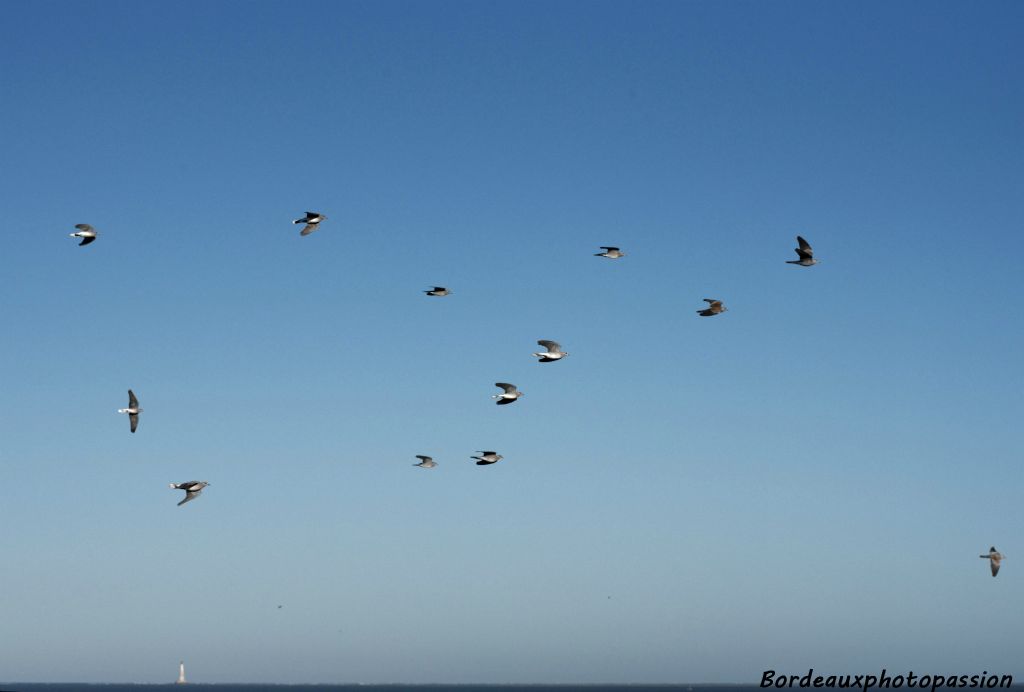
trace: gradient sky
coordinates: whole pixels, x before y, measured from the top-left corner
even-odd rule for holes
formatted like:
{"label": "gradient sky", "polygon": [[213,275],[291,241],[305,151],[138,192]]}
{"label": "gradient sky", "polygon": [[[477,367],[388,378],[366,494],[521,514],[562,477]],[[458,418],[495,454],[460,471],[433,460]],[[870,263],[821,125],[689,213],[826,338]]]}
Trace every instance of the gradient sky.
{"label": "gradient sky", "polygon": [[[1017,673],[1024,611],[1022,170],[1024,4],[1017,2],[7,2],[0,37],[2,195],[0,389],[0,681],[171,681],[182,657],[194,681],[348,682],[758,682],[762,671]],[[209,480],[203,497],[179,509],[167,482]],[[809,239],[823,263],[807,270],[789,265],[798,232]],[[539,338],[560,340],[570,358],[540,366],[531,355]],[[137,435],[117,413],[131,386],[145,409]],[[329,215],[319,232],[301,239],[291,221],[309,208]],[[494,381],[515,382],[527,395],[512,407],[493,405]],[[996,580],[977,556],[993,544],[1009,556]],[[85,249],[67,236],[77,222],[94,224],[102,236]],[[723,298],[730,312],[710,320],[696,317],[703,297]],[[479,469],[468,459],[479,448],[501,451],[503,462]],[[629,253],[616,263],[592,255],[609,243]],[[422,295],[435,282],[456,292],[443,300]],[[433,454],[437,470],[414,469],[415,454]]]}

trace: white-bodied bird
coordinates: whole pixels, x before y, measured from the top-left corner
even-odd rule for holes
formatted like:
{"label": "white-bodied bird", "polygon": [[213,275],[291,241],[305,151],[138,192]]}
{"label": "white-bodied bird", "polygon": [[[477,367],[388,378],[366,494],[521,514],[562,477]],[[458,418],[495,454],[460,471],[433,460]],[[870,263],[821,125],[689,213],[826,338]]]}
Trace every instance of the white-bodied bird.
{"label": "white-bodied bird", "polygon": [[477,460],[475,465],[492,465],[504,457],[494,451],[478,451],[479,456],[472,456],[471,459]]}
{"label": "white-bodied bird", "polygon": [[328,218],[324,215],[316,212],[307,211],[305,217],[293,221],[293,224],[306,224],[300,232],[300,236],[306,236],[318,230],[320,222]]}
{"label": "white-bodied bird", "polygon": [[435,468],[437,465],[437,463],[433,461],[432,457],[427,456],[423,455],[416,455],[416,458],[421,459],[420,463],[413,465],[419,467],[429,469]]}
{"label": "white-bodied bird", "polygon": [[554,341],[541,339],[536,342],[547,349],[546,352],[532,354],[539,358],[540,363],[557,361],[570,354],[561,350],[561,345]]}
{"label": "white-bodied bird", "polygon": [[595,253],[595,256],[603,257],[611,259],[617,259],[625,256],[625,253],[620,251],[619,247],[603,246],[598,246],[606,252],[601,253]]}
{"label": "white-bodied bird", "polygon": [[143,412],[136,397],[131,389],[128,390],[129,400],[129,407],[122,409],[118,409],[118,413],[128,414],[130,422],[130,431],[135,434],[138,424],[138,415]]}
{"label": "white-bodied bird", "polygon": [[496,399],[496,405],[504,405],[512,403],[522,396],[523,396],[523,393],[517,389],[516,385],[508,383],[496,382],[495,386],[503,389],[505,391],[502,394],[492,395],[492,398]]}
{"label": "white-bodied bird", "polygon": [[173,489],[179,489],[187,491],[184,499],[177,503],[178,507],[194,499],[201,494],[202,490],[210,484],[205,481],[190,481],[179,484],[171,483],[168,486]]}
{"label": "white-bodied bird", "polygon": [[423,292],[429,296],[443,297],[453,294],[450,290],[445,287],[436,286],[431,289]]}
{"label": "white-bodied bird", "polygon": [[79,230],[74,233],[69,234],[70,237],[74,237],[82,239],[78,246],[83,246],[92,243],[98,237],[98,233],[90,224],[76,224],[75,228]]}

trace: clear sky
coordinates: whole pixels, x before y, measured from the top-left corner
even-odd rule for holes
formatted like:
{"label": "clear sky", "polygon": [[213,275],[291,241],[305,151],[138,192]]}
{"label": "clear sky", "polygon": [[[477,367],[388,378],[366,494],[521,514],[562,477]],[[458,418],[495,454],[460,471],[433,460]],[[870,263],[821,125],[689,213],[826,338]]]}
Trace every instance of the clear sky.
{"label": "clear sky", "polygon": [[[1024,4],[1017,2],[6,2],[0,38],[0,157],[3,161],[0,338],[0,681],[171,681],[182,658],[195,681],[617,682],[758,681],[762,670],[873,673],[882,667],[949,674],[1020,670],[1024,593],[1022,292]],[[209,480],[203,497],[179,509],[168,482]],[[823,263],[808,269],[789,265],[797,233],[809,239]],[[571,356],[542,366],[531,356],[540,338],[559,340]],[[132,387],[145,409],[137,435],[117,412]],[[493,405],[494,381],[515,382],[526,396],[510,407]],[[291,221],[311,209],[330,217],[305,239]],[[993,544],[1009,556],[996,580],[978,556]],[[77,222],[95,225],[101,237],[82,249],[68,236]],[[722,298],[730,311],[709,320],[696,316],[704,297]],[[468,459],[477,450],[497,449],[505,460],[483,469]],[[616,262],[593,256],[600,245],[620,245],[629,255]],[[435,456],[436,470],[413,469],[416,453]],[[436,283],[456,292],[440,300],[421,293]]]}

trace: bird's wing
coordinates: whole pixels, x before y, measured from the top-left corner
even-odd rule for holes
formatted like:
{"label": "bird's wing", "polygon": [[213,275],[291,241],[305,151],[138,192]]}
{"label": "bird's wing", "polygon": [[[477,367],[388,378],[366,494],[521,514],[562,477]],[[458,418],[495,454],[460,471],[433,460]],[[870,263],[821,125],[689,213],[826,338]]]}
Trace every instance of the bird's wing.
{"label": "bird's wing", "polygon": [[202,493],[202,490],[194,490],[196,491],[189,490],[186,494],[185,498],[179,502],[177,506],[180,506],[194,499]]}
{"label": "bird's wing", "polygon": [[318,229],[318,223],[308,223],[300,232],[300,236],[306,236],[310,234]]}
{"label": "bird's wing", "polygon": [[94,229],[91,225],[87,224],[77,224],[76,223],[75,228],[80,230],[83,231],[94,231]]}
{"label": "bird's wing", "polygon": [[496,453],[495,451],[491,451],[477,450],[479,454],[480,454],[485,456],[497,454]]}
{"label": "bird's wing", "polygon": [[426,462],[428,461],[432,461],[432,457],[423,455],[415,455],[416,457],[422,461]]}
{"label": "bird's wing", "polygon": [[505,392],[510,394],[516,392],[516,386],[510,383],[496,382],[495,386],[503,389]]}
{"label": "bird's wing", "polygon": [[992,576],[995,577],[1000,569],[1000,564],[1001,564],[999,559],[994,559],[994,558],[990,561]]}
{"label": "bird's wing", "polygon": [[130,429],[131,433],[135,433],[137,429],[138,425],[139,418],[138,414],[129,414],[130,425]]}
{"label": "bird's wing", "polygon": [[83,246],[91,243],[96,240],[96,236],[89,236],[83,237],[78,246]]}
{"label": "bird's wing", "polygon": [[321,215],[317,212],[307,211],[306,214],[306,218],[315,218]]}
{"label": "bird's wing", "polygon": [[797,236],[799,247],[794,249],[796,253],[801,260],[806,260],[813,259],[813,250],[809,243],[805,239],[800,236]]}
{"label": "bird's wing", "polygon": [[543,340],[538,340],[538,344],[546,348],[550,352],[558,352],[560,349],[560,345],[556,342],[549,340],[545,340],[541,339]]}
{"label": "bird's wing", "polygon": [[600,248],[610,252],[614,251],[618,251],[620,248],[616,247],[606,246],[599,246]]}
{"label": "bird's wing", "polygon": [[128,390],[129,400],[129,408],[137,408],[139,403],[136,397],[131,389]]}
{"label": "bird's wing", "polygon": [[444,291],[448,290],[444,287],[440,286],[436,286],[431,290],[436,291]]}
{"label": "bird's wing", "polygon": [[480,460],[476,462],[476,465],[489,465],[496,462],[490,461]]}
{"label": "bird's wing", "polygon": [[703,300],[713,306],[716,304],[721,304],[720,300],[704,298]]}

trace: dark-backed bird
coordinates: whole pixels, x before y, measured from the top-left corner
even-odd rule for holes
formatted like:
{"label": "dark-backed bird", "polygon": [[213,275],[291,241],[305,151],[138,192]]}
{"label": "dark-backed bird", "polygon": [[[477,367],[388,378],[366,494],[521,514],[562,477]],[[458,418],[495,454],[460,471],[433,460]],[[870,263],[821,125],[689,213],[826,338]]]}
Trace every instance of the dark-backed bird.
{"label": "dark-backed bird", "polygon": [[475,465],[492,465],[504,457],[494,451],[478,451],[479,456],[472,456],[471,459],[477,460]]}
{"label": "dark-backed bird", "polygon": [[190,481],[182,483],[170,483],[169,487],[173,489],[179,489],[187,491],[185,497],[176,506],[180,506],[194,499],[201,494],[202,490],[210,484],[205,481]]}
{"label": "dark-backed bird", "polygon": [[554,341],[541,339],[536,342],[545,348],[547,352],[532,354],[540,359],[538,362],[551,362],[559,360],[570,354],[561,350],[561,345]]}
{"label": "dark-backed bird", "polygon": [[619,247],[603,246],[599,246],[606,252],[600,253],[596,253],[595,256],[603,257],[611,259],[617,259],[625,256],[625,253],[620,251]]}
{"label": "dark-backed bird", "polygon": [[992,576],[995,577],[999,571],[1001,562],[1004,556],[996,550],[995,546],[991,546],[989,554],[980,555],[979,558],[989,558]]}
{"label": "dark-backed bird", "polygon": [[492,395],[492,398],[497,399],[496,404],[503,405],[512,403],[524,394],[513,384],[499,382],[494,385],[504,390],[503,394]]}
{"label": "dark-backed bird", "polygon": [[130,422],[130,431],[135,434],[138,424],[138,415],[143,412],[136,397],[131,389],[128,390],[129,400],[129,404],[127,408],[122,409],[118,409],[118,413],[128,414]]}
{"label": "dark-backed bird", "polygon": [[70,237],[76,237],[82,239],[78,246],[83,246],[91,243],[98,237],[98,233],[90,224],[76,224],[75,228],[79,230],[74,233],[69,234]]}
{"label": "dark-backed bird", "polygon": [[819,262],[813,256],[813,250],[809,243],[802,237],[798,235],[797,237],[798,247],[794,249],[800,259],[792,261],[786,261],[786,263],[796,264],[805,267],[814,265]]}
{"label": "dark-backed bird", "polygon": [[440,297],[447,296],[453,293],[445,287],[436,286],[431,289],[424,291],[428,296],[435,296]]}
{"label": "dark-backed bird", "polygon": [[437,463],[433,461],[432,457],[423,455],[416,455],[416,458],[421,459],[420,463],[413,465],[419,467],[429,469],[435,468],[437,465]]}
{"label": "dark-backed bird", "polygon": [[327,218],[325,215],[315,212],[307,211],[305,217],[293,221],[293,224],[306,224],[300,232],[300,236],[306,236],[317,230],[318,230],[320,223]]}
{"label": "dark-backed bird", "polygon": [[722,301],[714,299],[702,299],[709,304],[709,307],[705,309],[696,311],[700,316],[714,316],[728,310],[723,306]]}

